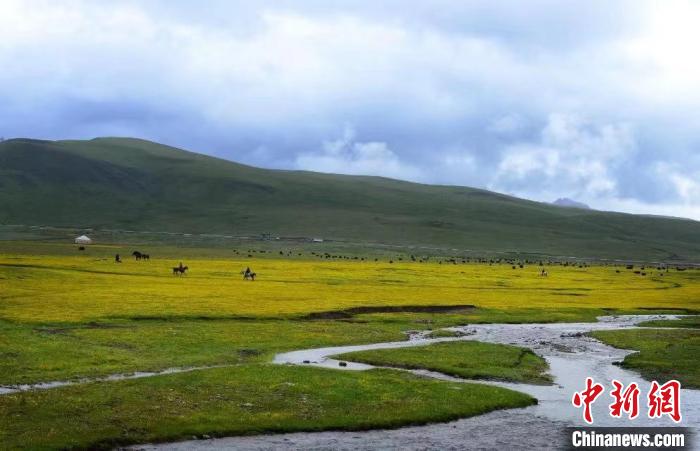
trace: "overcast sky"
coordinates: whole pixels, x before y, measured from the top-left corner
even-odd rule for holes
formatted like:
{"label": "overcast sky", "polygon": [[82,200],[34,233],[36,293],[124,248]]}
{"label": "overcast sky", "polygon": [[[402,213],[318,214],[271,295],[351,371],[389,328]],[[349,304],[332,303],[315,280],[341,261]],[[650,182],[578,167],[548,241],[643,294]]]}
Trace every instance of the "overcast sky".
{"label": "overcast sky", "polygon": [[301,1],[62,1],[0,0],[0,136],[53,139],[128,136],[149,139],[257,166],[385,176],[422,182],[476,186],[544,202],[567,196],[602,209],[700,218],[700,1],[464,1]]}

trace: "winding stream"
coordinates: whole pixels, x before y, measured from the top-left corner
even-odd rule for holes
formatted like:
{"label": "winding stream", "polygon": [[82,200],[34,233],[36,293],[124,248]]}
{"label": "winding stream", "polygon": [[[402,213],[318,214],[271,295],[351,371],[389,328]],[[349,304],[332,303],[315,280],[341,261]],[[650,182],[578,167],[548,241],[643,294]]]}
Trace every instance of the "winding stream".
{"label": "winding stream", "polygon": [[[309,365],[340,370],[359,371],[371,369],[371,365],[349,362],[343,368],[332,356],[348,352],[418,346],[447,341],[470,340],[528,347],[547,360],[555,383],[549,386],[501,382],[479,381],[528,393],[538,399],[538,405],[526,408],[501,411],[448,423],[388,430],[352,432],[301,433],[188,441],[176,443],[138,446],[134,449],[276,449],[280,448],[303,449],[523,449],[559,448],[564,445],[563,426],[585,426],[580,409],[574,408],[571,403],[573,392],[582,390],[587,376],[604,385],[607,391],[593,405],[594,426],[675,426],[668,418],[649,420],[646,416],[646,396],[650,384],[638,374],[613,365],[634,351],[616,349],[584,335],[589,331],[633,328],[640,322],[655,319],[677,319],[676,315],[627,315],[600,317],[598,323],[502,324],[471,325],[447,328],[465,336],[430,339],[423,333],[413,334],[408,341],[321,348],[294,351],[276,355],[273,363],[280,364]],[[637,382],[640,387],[640,416],[633,421],[613,418],[608,415],[611,382],[614,378],[623,383]],[[697,427],[700,422],[700,391],[683,389],[681,397],[682,422],[676,426]],[[411,372],[427,377],[463,381],[443,374],[420,370]]]}

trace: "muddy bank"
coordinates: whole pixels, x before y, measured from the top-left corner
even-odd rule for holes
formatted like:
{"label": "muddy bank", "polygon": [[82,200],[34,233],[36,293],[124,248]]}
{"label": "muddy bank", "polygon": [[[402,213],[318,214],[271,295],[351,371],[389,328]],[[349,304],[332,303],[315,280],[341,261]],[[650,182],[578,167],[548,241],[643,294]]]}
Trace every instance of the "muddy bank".
{"label": "muddy bank", "polygon": [[309,320],[349,319],[356,315],[362,314],[385,313],[467,313],[477,308],[473,305],[465,304],[457,305],[412,305],[390,306],[371,306],[355,307],[346,309],[311,313],[302,317],[302,319]]}

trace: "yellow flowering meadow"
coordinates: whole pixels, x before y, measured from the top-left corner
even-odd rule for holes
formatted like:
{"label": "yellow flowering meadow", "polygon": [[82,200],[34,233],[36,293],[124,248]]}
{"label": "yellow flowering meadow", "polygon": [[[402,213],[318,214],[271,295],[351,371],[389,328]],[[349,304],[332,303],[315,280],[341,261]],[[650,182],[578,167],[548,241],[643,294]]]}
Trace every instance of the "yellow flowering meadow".
{"label": "yellow flowering meadow", "polygon": [[[529,308],[551,310],[569,308],[677,308],[700,309],[700,269],[667,272],[647,267],[645,277],[619,266],[566,267],[557,265],[547,266],[548,277],[540,276],[540,266],[532,265],[514,269],[508,264],[448,264],[407,262],[341,261],[266,259],[187,259],[188,273],[184,276],[173,276],[172,270],[179,260],[154,258],[147,262],[138,262],[124,256],[121,265],[109,258],[89,256],[15,255],[0,255],[0,318],[26,322],[60,321],[73,322],[111,318],[120,318],[177,316],[248,317],[292,316],[362,306],[435,305],[474,305],[478,307],[503,310]],[[244,281],[240,272],[248,266],[258,274],[256,282]]]}

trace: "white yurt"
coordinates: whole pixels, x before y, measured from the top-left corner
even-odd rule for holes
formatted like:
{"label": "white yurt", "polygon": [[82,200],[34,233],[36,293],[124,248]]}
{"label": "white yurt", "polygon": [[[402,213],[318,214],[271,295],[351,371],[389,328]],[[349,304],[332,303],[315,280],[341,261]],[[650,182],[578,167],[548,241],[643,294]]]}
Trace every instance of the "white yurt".
{"label": "white yurt", "polygon": [[75,243],[78,244],[90,244],[92,243],[92,239],[91,239],[86,235],[82,235],[76,238],[75,239]]}

